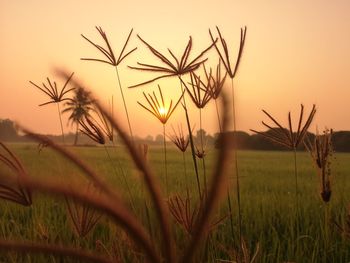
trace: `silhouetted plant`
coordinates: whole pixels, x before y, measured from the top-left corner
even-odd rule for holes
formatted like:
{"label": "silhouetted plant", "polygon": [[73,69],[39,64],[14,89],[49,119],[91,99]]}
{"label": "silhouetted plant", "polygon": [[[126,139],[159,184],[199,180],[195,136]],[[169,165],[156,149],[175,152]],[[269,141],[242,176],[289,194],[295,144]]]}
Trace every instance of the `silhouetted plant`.
{"label": "silhouetted plant", "polygon": [[[197,205],[193,205],[189,196],[183,198],[179,195],[175,195],[169,198],[168,203],[169,209],[171,214],[177,223],[185,230],[187,234],[191,236],[193,234],[194,226],[196,221],[200,215],[202,208],[203,203],[201,202]],[[207,227],[206,234],[207,234],[220,224],[227,217],[225,216],[216,220],[212,220],[209,224],[208,229]]]}
{"label": "silhouetted plant", "polygon": [[[250,130],[261,135],[274,142],[281,144],[289,149],[293,150],[294,156],[294,166],[295,188],[295,195],[296,217],[296,221],[297,237],[299,234],[299,212],[298,189],[298,182],[297,159],[297,153],[296,155],[298,145],[303,142],[305,136],[307,131],[311,124],[313,119],[316,112],[316,108],[314,104],[305,123],[303,124],[304,107],[301,103],[301,108],[296,132],[293,130],[291,114],[289,111],[288,116],[288,128],[284,128],[278,121],[267,112],[264,109],[263,112],[278,128],[276,130],[262,120],[262,124],[269,129],[270,129],[271,133],[267,133],[261,132],[254,130]],[[297,258],[299,255],[299,247],[297,242]]]}
{"label": "silhouetted plant", "polygon": [[[220,31],[218,27],[216,27],[217,31],[223,51],[221,51],[216,43],[210,29],[209,30],[209,34],[217,52],[224,65],[226,71],[231,79],[232,101],[232,107],[233,129],[235,134],[237,130],[236,123],[236,112],[235,97],[233,80],[235,77],[239,67],[241,60],[244,48],[247,28],[245,27],[240,29],[240,40],[239,49],[234,67],[231,64],[229,53],[228,49],[227,44]],[[237,194],[238,214],[239,235],[240,245],[242,242],[242,227],[241,204],[239,174],[237,156],[236,138],[234,136],[233,140],[234,148],[234,163],[236,178],[236,190]]]}
{"label": "silhouetted plant", "polygon": [[95,27],[103,39],[104,42],[107,47],[107,49],[97,44],[96,44],[83,35],[81,35],[81,36],[100,51],[106,58],[106,60],[101,59],[89,58],[80,58],[83,60],[100,62],[109,64],[115,67],[116,73],[121,94],[124,106],[125,113],[127,118],[129,128],[130,136],[133,137],[133,135],[130,120],[126,103],[124,95],[122,88],[121,82],[118,69],[119,64],[129,55],[134,52],[137,48],[135,48],[129,51],[125,54],[124,53],[133,31],[133,29],[132,28],[117,59],[116,58],[114,54],[113,50],[106,34],[101,27]]}
{"label": "silhouetted plant", "polygon": [[211,67],[208,73],[207,68],[206,70],[205,64],[203,64],[204,68],[204,70],[207,80],[208,83],[210,83],[210,94],[212,99],[214,99],[216,110],[220,132],[222,132],[222,129],[220,120],[220,116],[217,103],[217,99],[218,99],[225,84],[226,79],[227,75],[227,70],[224,75],[225,76],[222,76],[221,71],[221,61],[219,58],[219,63],[217,64],[215,73],[214,74]]}
{"label": "silhouetted plant", "polygon": [[317,133],[312,142],[306,135],[306,139],[304,142],[305,147],[309,152],[312,158],[317,170],[318,175],[320,179],[321,190],[320,194],[323,201],[326,203],[330,201],[332,191],[331,190],[331,183],[330,179],[331,175],[331,158],[333,154],[332,137],[332,130],[325,129],[322,135]]}
{"label": "silhouetted plant", "polygon": [[[211,82],[209,77],[205,83],[201,80],[200,76],[191,71],[190,77],[191,75],[191,82],[190,84],[192,88],[191,90],[186,84],[185,87],[192,101],[199,110],[200,131],[202,131],[202,110],[207,104],[211,98]],[[206,177],[205,156],[205,152],[203,138],[203,132],[200,132],[200,150],[196,145],[196,156],[202,160],[203,170],[204,184],[205,196],[207,193],[207,181]]]}
{"label": "silhouetted plant", "polygon": [[16,155],[6,146],[1,142],[0,143],[0,156],[0,163],[7,167],[11,175],[8,175],[4,170],[0,170],[0,174],[1,178],[0,183],[0,198],[20,204],[24,206],[30,206],[32,203],[32,194],[29,188],[22,184],[22,180],[23,180],[28,176],[26,171],[22,164]]}
{"label": "silhouetted plant", "polygon": [[192,60],[189,60],[189,57],[192,50],[192,38],[190,35],[188,43],[181,57],[182,58],[177,58],[169,48],[168,50],[172,58],[176,62],[173,62],[160,52],[154,48],[144,40],[138,35],[137,35],[140,40],[145,44],[155,57],[156,56],[165,66],[161,66],[155,65],[142,63],[138,62],[138,66],[129,66],[129,68],[143,71],[154,72],[164,74],[155,78],[142,83],[137,84],[129,87],[130,88],[136,87],[147,84],[159,79],[167,77],[176,76],[180,77],[184,75],[192,72],[200,67],[207,59],[201,59],[204,55],[214,44],[212,44],[204,50],[196,57]]}
{"label": "silhouetted plant", "polygon": [[158,85],[159,94],[160,98],[159,99],[156,95],[154,91],[153,93],[153,97],[151,94],[146,95],[143,91],[143,94],[147,102],[149,107],[148,107],[144,105],[138,101],[137,103],[142,107],[149,112],[159,120],[163,125],[163,135],[164,157],[164,161],[165,177],[167,193],[168,195],[168,190],[167,165],[167,159],[166,142],[166,138],[165,127],[166,123],[176,108],[180,101],[183,95],[183,93],[174,105],[172,100],[170,100],[170,105],[166,107],[164,99],[160,86]]}
{"label": "silhouetted plant", "polygon": [[[173,62],[160,52],[154,48],[149,44],[145,41],[138,35],[139,39],[147,46],[154,56],[158,58],[162,62],[162,66],[142,63],[138,62],[139,67],[129,66],[132,69],[162,74],[162,75],[147,81],[129,87],[129,88],[136,87],[147,84],[159,79],[167,77],[176,76],[178,77],[180,82],[181,88],[181,92],[184,92],[182,76],[194,71],[200,67],[207,59],[202,59],[205,53],[212,48],[215,42],[208,47],[192,60],[188,59],[192,50],[192,37],[190,37],[187,45],[181,57],[176,57],[172,51],[168,48],[171,58],[176,62]],[[183,97],[183,105],[189,134],[192,157],[197,178],[198,178],[198,171],[196,159],[195,154],[195,149],[193,139],[191,126],[187,110],[185,97]],[[201,199],[201,195],[199,192],[200,197]]]}
{"label": "silhouetted plant", "polygon": [[38,106],[42,106],[47,105],[52,103],[56,103],[57,105],[59,118],[61,127],[62,136],[63,144],[64,142],[64,134],[62,121],[61,114],[60,105],[59,107],[60,102],[70,100],[70,98],[66,98],[65,95],[69,92],[73,90],[74,90],[74,88],[66,89],[69,82],[75,73],[73,72],[67,79],[65,83],[60,91],[58,90],[57,85],[55,81],[52,83],[50,79],[47,77],[48,86],[44,83],[42,83],[43,88],[31,81],[29,81],[29,82],[40,90],[47,95],[50,99],[50,101],[41,104]]}
{"label": "silhouetted plant", "polygon": [[79,121],[80,126],[83,127],[79,130],[86,135],[92,140],[99,144],[105,145],[105,140],[104,135],[102,131],[99,127],[91,118],[92,117],[85,117]]}
{"label": "silhouetted plant", "polygon": [[[101,213],[97,212],[96,210],[85,204],[80,204],[72,200],[66,199],[67,208],[68,214],[72,222],[72,224],[76,233],[80,238],[84,238],[95,226],[101,218]],[[89,184],[85,190],[88,195],[92,191],[97,191],[93,185]]]}

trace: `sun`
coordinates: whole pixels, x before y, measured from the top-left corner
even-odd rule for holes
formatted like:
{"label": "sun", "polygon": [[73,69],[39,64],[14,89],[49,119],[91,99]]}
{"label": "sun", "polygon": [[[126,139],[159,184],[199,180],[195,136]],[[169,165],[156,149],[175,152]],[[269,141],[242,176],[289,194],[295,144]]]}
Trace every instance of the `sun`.
{"label": "sun", "polygon": [[161,116],[165,116],[167,113],[167,109],[163,107],[160,107],[159,110],[159,112]]}

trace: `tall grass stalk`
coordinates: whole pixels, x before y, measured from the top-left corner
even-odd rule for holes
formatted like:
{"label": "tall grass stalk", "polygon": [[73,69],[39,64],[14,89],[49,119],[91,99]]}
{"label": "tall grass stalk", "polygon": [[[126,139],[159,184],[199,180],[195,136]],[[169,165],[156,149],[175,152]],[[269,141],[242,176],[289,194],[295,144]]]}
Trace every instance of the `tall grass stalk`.
{"label": "tall grass stalk", "polygon": [[166,191],[168,197],[169,195],[169,189],[168,180],[167,163],[167,154],[166,139],[165,124],[163,124],[163,143],[164,159],[164,171],[165,175]]}
{"label": "tall grass stalk", "polygon": [[199,108],[200,126],[200,134],[201,150],[203,155],[201,159],[202,159],[203,172],[203,176],[204,186],[205,198],[207,195],[207,181],[206,174],[205,157],[204,147],[203,138],[202,120],[202,110],[203,109]]}
{"label": "tall grass stalk", "polygon": [[[201,201],[202,197],[202,196],[200,184],[198,169],[195,152],[195,149],[193,139],[192,131],[188,114],[186,103],[185,96],[183,96],[183,107],[184,109],[187,126],[188,128],[191,151],[194,167],[195,172],[196,176],[198,191],[199,198]],[[181,77],[182,76],[179,76],[181,91],[183,94],[184,92],[183,81]]]}
{"label": "tall grass stalk", "polygon": [[64,145],[65,143],[65,138],[64,133],[62,120],[60,106],[59,107],[59,102],[55,104],[57,104],[57,106],[58,112],[60,124],[62,136],[62,141]]}
{"label": "tall grass stalk", "polygon": [[[125,174],[121,164],[117,158],[117,164],[122,175],[124,182],[124,184],[127,190],[133,211],[136,211],[134,201],[133,194],[132,196],[131,190],[129,185]],[[108,158],[112,168],[116,176],[117,177],[119,178],[117,171],[111,156],[106,146],[104,144],[104,148],[106,152]],[[111,142],[113,143],[113,148],[115,148],[114,143],[115,142]]]}
{"label": "tall grass stalk", "polygon": [[233,132],[233,152],[234,168],[236,180],[236,186],[237,202],[238,218],[239,238],[239,258],[241,254],[242,236],[242,225],[241,204],[240,185],[239,178],[239,174],[237,156],[237,147],[236,134],[237,130],[236,125],[236,109],[235,100],[234,87],[233,78],[231,78],[231,82],[232,100],[232,112]]}
{"label": "tall grass stalk", "polygon": [[293,151],[294,167],[295,185],[295,209],[296,209],[295,213],[295,217],[296,223],[295,221],[296,229],[296,236],[295,240],[296,244],[296,260],[299,260],[300,253],[299,238],[300,233],[299,224],[299,207],[298,184],[298,179],[297,160],[297,151],[295,147],[294,147]]}
{"label": "tall grass stalk", "polygon": [[[227,182],[228,178],[225,172],[227,170],[228,162],[230,159],[230,153],[228,145],[230,142],[230,138],[223,133],[222,135],[222,140],[223,144],[218,156],[216,165],[212,176],[210,188],[208,192],[208,196],[204,202],[202,210],[198,218],[195,223],[192,238],[189,245],[186,249],[182,258],[180,262],[184,263],[191,262],[198,248],[198,244],[205,233],[210,221],[209,215],[211,214],[222,196],[221,193],[223,188]],[[227,102],[224,98],[223,103],[223,112],[225,113],[223,119],[223,130],[227,132],[227,124],[229,119],[226,113],[227,109]]]}
{"label": "tall grass stalk", "polygon": [[130,135],[133,141],[133,134],[132,130],[129,116],[127,106],[124,95],[123,91],[119,74],[118,70],[118,66],[115,66],[115,69],[117,77],[119,87],[123,102],[125,113],[127,119],[129,131]]}

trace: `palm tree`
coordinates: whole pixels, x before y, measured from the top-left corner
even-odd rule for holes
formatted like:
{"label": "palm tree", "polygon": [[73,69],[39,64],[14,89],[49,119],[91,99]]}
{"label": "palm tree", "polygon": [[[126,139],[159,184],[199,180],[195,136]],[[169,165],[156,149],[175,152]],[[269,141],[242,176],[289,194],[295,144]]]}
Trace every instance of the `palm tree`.
{"label": "palm tree", "polygon": [[89,111],[93,109],[92,105],[93,101],[90,97],[90,93],[85,90],[81,87],[79,87],[75,89],[75,94],[73,98],[67,102],[65,104],[66,108],[61,112],[63,113],[70,112],[70,117],[69,115],[68,121],[72,124],[70,125],[76,124],[76,133],[74,143],[74,145],[77,145],[79,128],[79,122],[85,117],[90,116]]}

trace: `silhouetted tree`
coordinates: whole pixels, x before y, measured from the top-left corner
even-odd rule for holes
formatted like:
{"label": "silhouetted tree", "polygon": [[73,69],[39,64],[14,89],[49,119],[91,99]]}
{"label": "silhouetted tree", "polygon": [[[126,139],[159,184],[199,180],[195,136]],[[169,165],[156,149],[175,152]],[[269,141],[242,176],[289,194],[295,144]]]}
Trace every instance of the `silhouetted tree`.
{"label": "silhouetted tree", "polygon": [[79,121],[88,116],[90,111],[93,110],[92,105],[93,101],[90,99],[89,92],[85,91],[83,88],[79,87],[75,89],[75,94],[73,98],[64,104],[66,108],[61,112],[64,113],[70,112],[70,115],[68,119],[72,126],[74,123],[76,126],[76,133],[74,143],[74,145],[77,145],[79,129]]}
{"label": "silhouetted tree", "polygon": [[7,119],[3,119],[5,120],[0,120],[0,140],[3,141],[14,141],[18,139],[17,131],[16,130],[14,124],[11,120]]}

